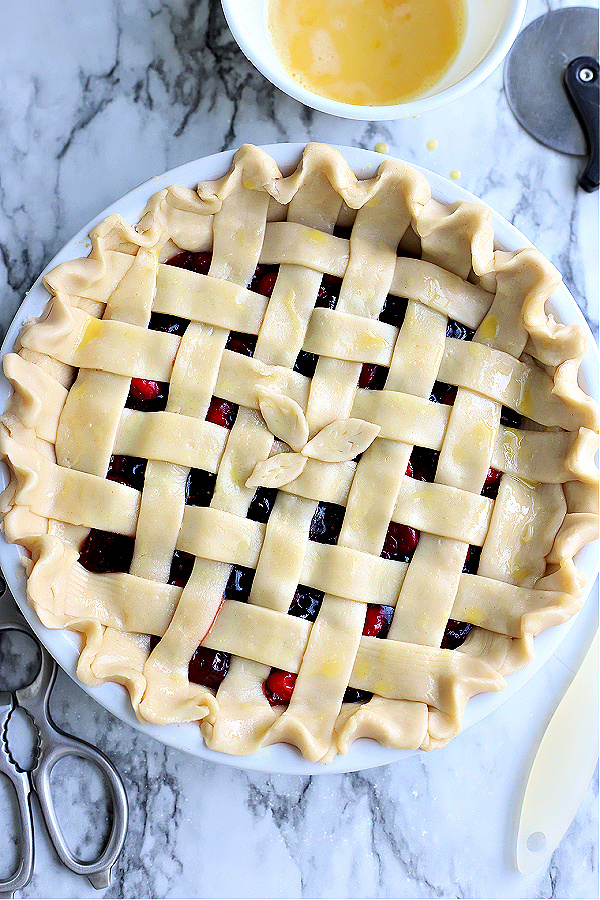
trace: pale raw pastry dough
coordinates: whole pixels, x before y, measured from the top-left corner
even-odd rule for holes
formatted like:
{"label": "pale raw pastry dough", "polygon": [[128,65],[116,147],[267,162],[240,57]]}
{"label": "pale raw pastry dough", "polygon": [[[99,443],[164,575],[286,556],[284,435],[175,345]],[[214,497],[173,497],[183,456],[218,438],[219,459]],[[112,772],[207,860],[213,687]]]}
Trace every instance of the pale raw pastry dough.
{"label": "pale raw pastry dough", "polygon": [[[52,298],[40,320],[26,322],[16,348],[3,361],[14,392],[2,419],[1,448],[12,477],[2,497],[5,536],[27,548],[28,600],[48,627],[73,629],[85,636],[77,673],[87,685],[113,680],[126,686],[139,719],[159,723],[199,720],[208,747],[240,755],[280,741],[295,744],[309,760],[325,762],[363,735],[394,747],[431,749],[457,735],[466,703],[476,693],[503,689],[504,676],[531,660],[534,634],[569,618],[580,606],[583,583],[573,557],[597,532],[597,407],[576,382],[586,338],[579,327],[559,324],[544,309],[560,278],[550,264],[531,248],[510,254],[495,248],[489,210],[476,203],[441,204],[431,198],[427,179],[401,162],[386,159],[372,178],[359,182],[337,150],[309,144],[296,171],[284,178],[269,155],[250,145],[238,150],[230,173],[195,190],[173,186],[152,196],[136,228],[113,215],[94,229],[90,257],[61,264],[44,279]],[[135,537],[129,573],[94,574],[78,563],[79,546],[91,527]],[[199,645],[232,654],[228,673],[216,692],[188,680],[188,662]],[[165,411],[148,413],[125,408],[131,377],[170,383]],[[309,540],[310,524],[320,501],[346,508],[339,538],[334,546]],[[417,529],[421,536],[409,564],[380,556],[390,521]],[[142,492],[105,478],[112,454],[148,459]],[[262,689],[271,667],[298,674],[290,705],[271,707]],[[216,474],[214,494],[208,507],[185,505],[186,479],[193,468]],[[440,451],[434,483],[421,482],[404,474],[414,445]],[[287,614],[298,583],[325,593],[314,623]],[[396,610],[386,640],[362,635],[368,603],[388,605]],[[248,603],[222,599],[232,564],[255,572]],[[178,251],[213,251],[208,276],[163,264]],[[277,497],[266,525],[246,518],[257,485],[277,487]],[[213,395],[240,405],[231,431],[205,419]],[[167,583],[175,549],[196,557],[191,576],[183,588]],[[270,299],[248,288],[258,263],[280,266]],[[336,310],[314,307],[323,274],[342,278]],[[183,337],[147,329],[152,312],[190,320]],[[475,626],[458,650],[439,649],[450,618]],[[388,294],[408,300],[401,328],[378,321]],[[363,363],[388,367],[383,391],[358,388]],[[252,358],[225,349],[230,330],[258,335]],[[436,380],[458,388],[452,407],[428,399]],[[480,495],[490,465],[503,473],[496,500]],[[318,355],[312,380],[293,370],[300,350]],[[449,317],[476,331],[471,342],[445,337]],[[462,573],[469,544],[482,549],[477,575]],[[374,695],[361,704],[342,702],[348,685]],[[520,428],[500,424],[503,404],[524,417]],[[350,240],[332,233],[339,223],[352,227]]]}

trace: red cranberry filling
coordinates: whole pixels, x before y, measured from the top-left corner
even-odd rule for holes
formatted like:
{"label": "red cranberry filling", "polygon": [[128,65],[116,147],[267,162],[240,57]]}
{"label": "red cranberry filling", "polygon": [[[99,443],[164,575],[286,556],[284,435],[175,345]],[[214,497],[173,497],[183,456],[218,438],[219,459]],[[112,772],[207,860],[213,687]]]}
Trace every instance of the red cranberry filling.
{"label": "red cranberry filling", "polygon": [[474,330],[454,320],[449,319],[447,324],[446,335],[451,338],[468,341],[472,340],[474,334]]}
{"label": "red cranberry filling", "polygon": [[338,301],[342,281],[339,277],[327,274],[324,274],[319,288],[315,305],[318,308],[322,308],[335,309]]}
{"label": "red cranberry filling", "polygon": [[497,497],[502,472],[490,467],[481,493],[482,495],[493,499]]}
{"label": "red cranberry filling", "polygon": [[238,405],[214,396],[211,400],[208,411],[205,419],[226,429],[231,429],[236,417],[238,409]]}
{"label": "red cranberry filling", "polygon": [[312,378],[315,372],[318,358],[317,354],[307,352],[307,351],[300,350],[294,366],[293,371],[308,378]]}
{"label": "red cranberry filling", "polygon": [[152,380],[136,378],[132,378],[128,397],[126,403],[126,408],[132,409],[145,412],[161,411],[166,408],[169,384]]}
{"label": "red cranberry filling", "polygon": [[513,428],[521,428],[522,418],[520,414],[503,405],[501,416],[501,423],[504,427]]}
{"label": "red cranberry filling", "polygon": [[247,602],[252,587],[255,571],[241,566],[232,566],[232,568],[223,595],[225,599],[237,600],[239,602]]}
{"label": "red cranberry filling", "polygon": [[372,693],[364,690],[348,687],[344,693],[343,702],[346,703],[366,703],[373,697]]}
{"label": "red cranberry filling", "polygon": [[482,548],[473,545],[469,545],[462,571],[468,574],[476,574],[478,569]]}
{"label": "red cranberry filling", "polygon": [[442,403],[448,405],[453,405],[458,389],[457,387],[441,382],[436,381],[433,387],[429,399],[434,402]]}
{"label": "red cranberry filling", "polygon": [[259,264],[251,281],[250,285],[250,289],[267,297],[271,297],[277,277],[279,266],[268,266]]}
{"label": "red cranberry filling", "polygon": [[387,606],[375,604],[368,604],[365,619],[363,630],[363,635],[377,637],[383,639],[387,637],[393,616],[393,608]]}
{"label": "red cranberry filling", "polygon": [[168,583],[183,588],[191,575],[195,559],[193,555],[183,551],[175,550],[173,555]]}
{"label": "red cranberry filling", "polygon": [[207,275],[212,258],[212,252],[194,252],[183,251],[170,258],[166,264],[186,269],[197,273]]}
{"label": "red cranberry filling", "polygon": [[405,317],[407,306],[407,300],[404,298],[400,298],[392,295],[388,295],[383,308],[379,316],[379,320],[383,322],[397,327],[401,327]]}
{"label": "red cranberry filling", "polygon": [[216,651],[203,647],[198,647],[191,659],[188,668],[188,677],[191,682],[216,690],[226,676],[230,662],[230,654],[222,651]]}
{"label": "red cranberry filling", "polygon": [[411,454],[410,463],[413,479],[425,481],[434,482],[439,456],[439,451],[415,446]]}
{"label": "red cranberry filling", "polygon": [[277,669],[272,669],[263,685],[263,691],[271,706],[282,705],[286,705],[290,702],[296,681],[297,675],[293,673],[287,672]]}

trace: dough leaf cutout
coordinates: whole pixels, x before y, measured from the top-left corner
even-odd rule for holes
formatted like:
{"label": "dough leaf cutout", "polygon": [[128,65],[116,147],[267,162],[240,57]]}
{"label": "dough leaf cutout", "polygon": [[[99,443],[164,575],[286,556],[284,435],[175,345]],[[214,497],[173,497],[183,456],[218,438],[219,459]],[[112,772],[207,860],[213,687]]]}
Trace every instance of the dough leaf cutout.
{"label": "dough leaf cutout", "polygon": [[296,401],[289,397],[266,388],[259,388],[257,392],[259,403],[260,411],[270,432],[277,438],[286,443],[295,451],[300,451],[307,441],[309,434],[308,424],[302,409]]}
{"label": "dough leaf cutout", "polygon": [[361,419],[349,418],[335,421],[325,427],[310,441],[306,445],[302,451],[302,455],[326,462],[341,462],[353,459],[369,447],[380,431],[380,426]]}
{"label": "dough leaf cutout", "polygon": [[297,453],[280,453],[257,463],[250,477],[246,482],[246,487],[257,487],[278,488],[296,479],[302,472],[307,462],[307,458]]}

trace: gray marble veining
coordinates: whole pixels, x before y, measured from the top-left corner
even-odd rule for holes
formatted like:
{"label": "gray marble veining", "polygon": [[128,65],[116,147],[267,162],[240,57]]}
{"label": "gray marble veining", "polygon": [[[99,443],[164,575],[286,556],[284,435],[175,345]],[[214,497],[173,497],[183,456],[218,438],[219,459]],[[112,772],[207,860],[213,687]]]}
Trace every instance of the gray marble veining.
{"label": "gray marble veining", "polygon": [[[581,160],[544,149],[518,127],[507,105],[500,68],[472,93],[439,111],[400,122],[351,122],[311,111],[274,88],[248,63],[230,35],[217,0],[110,0],[89,4],[76,0],[3,0],[0,45],[0,326],[5,330],[30,285],[60,247],[104,207],[151,176],[198,157],[242,144],[316,140],[372,149],[377,141],[388,143],[390,153],[449,177],[453,169],[461,172],[460,183],[509,219],[554,262],[596,333],[598,325],[598,197],[575,189]],[[348,775],[272,776],[208,763],[164,746],[113,717],[61,672],[52,702],[59,725],[100,746],[116,764],[127,785],[131,818],[127,840],[110,888],[100,892],[59,865],[38,819],[36,872],[23,897],[374,898],[598,898],[598,780],[594,778],[576,818],[547,866],[524,879],[514,863],[515,816],[532,750],[581,655],[597,614],[592,605],[573,627],[558,654],[490,718],[474,726],[441,751],[415,755],[395,764]],[[60,768],[55,784],[74,845],[86,852],[102,838],[102,787],[82,768]],[[7,873],[17,854],[10,828],[13,810],[6,786],[0,781],[0,873]],[[529,0],[526,21],[569,2]]]}

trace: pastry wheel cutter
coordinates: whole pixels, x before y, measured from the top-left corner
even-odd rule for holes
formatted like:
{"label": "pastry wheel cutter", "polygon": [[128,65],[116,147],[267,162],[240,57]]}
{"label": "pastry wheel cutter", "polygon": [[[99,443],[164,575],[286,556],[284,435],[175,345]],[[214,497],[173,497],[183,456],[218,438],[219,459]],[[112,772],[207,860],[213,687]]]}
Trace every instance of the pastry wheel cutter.
{"label": "pastry wheel cutter", "polygon": [[599,137],[599,107],[600,69],[598,59],[599,21],[598,9],[584,6],[571,6],[550,11],[536,19],[519,34],[506,58],[504,84],[509,106],[520,125],[542,144],[562,153],[588,157],[577,182],[589,193],[598,189],[600,180]]}
{"label": "pastry wheel cutter", "polygon": [[[7,879],[0,879],[0,898],[12,898],[14,892],[26,886],[32,877],[34,866],[34,824],[32,804],[32,793],[37,796],[47,830],[55,850],[61,862],[75,873],[86,876],[97,890],[110,885],[111,869],[123,846],[128,823],[128,804],[124,785],[116,769],[104,754],[91,744],[65,733],[53,722],[49,709],[49,698],[56,679],[58,665],[25,622],[6,621],[0,606],[0,636],[9,631],[21,632],[33,641],[39,649],[41,662],[38,673],[30,684],[15,691],[4,690],[0,682],[0,772],[7,776],[15,789],[18,811],[20,842],[20,860],[16,871]],[[97,858],[90,861],[79,859],[70,851],[59,823],[50,788],[51,773],[56,763],[68,756],[79,757],[93,764],[101,773],[110,798],[112,810],[111,830],[103,848]],[[25,769],[15,759],[9,747],[8,727],[11,716],[18,709],[24,710],[37,730],[37,745],[32,769]]]}

